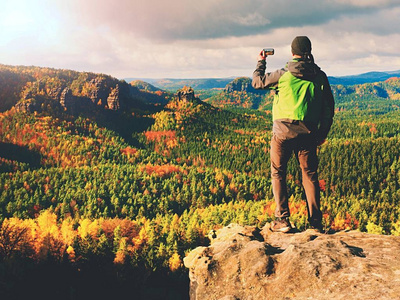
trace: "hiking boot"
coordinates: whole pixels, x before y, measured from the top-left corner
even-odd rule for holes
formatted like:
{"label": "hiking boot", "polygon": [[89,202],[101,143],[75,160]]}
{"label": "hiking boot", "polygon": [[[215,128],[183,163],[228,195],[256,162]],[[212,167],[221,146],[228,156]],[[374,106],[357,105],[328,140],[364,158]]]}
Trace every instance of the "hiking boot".
{"label": "hiking boot", "polygon": [[279,232],[286,233],[292,230],[293,229],[290,223],[288,218],[280,218],[282,219],[278,219],[272,222],[271,223],[271,228],[270,226],[271,231],[275,232]]}
{"label": "hiking boot", "polygon": [[311,225],[311,229],[319,233],[325,233],[325,229],[324,231],[322,224],[313,224],[315,225]]}

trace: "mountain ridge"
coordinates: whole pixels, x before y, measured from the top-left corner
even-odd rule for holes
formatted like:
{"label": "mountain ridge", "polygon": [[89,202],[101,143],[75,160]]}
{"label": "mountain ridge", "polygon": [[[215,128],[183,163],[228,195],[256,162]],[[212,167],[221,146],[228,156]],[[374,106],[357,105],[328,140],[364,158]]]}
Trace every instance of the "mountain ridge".
{"label": "mountain ridge", "polygon": [[[205,101],[217,107],[223,108],[232,107],[259,109],[271,111],[274,91],[266,90],[255,90],[251,85],[251,79],[247,77],[238,77],[226,85],[224,89],[216,93],[207,99]],[[335,98],[346,97],[359,97],[372,96],[384,99],[396,100],[400,99],[400,77],[391,77],[384,81],[351,85],[333,84],[331,86],[332,91]]]}
{"label": "mountain ridge", "polygon": [[[130,82],[134,80],[140,80],[151,84],[158,88],[170,90],[178,89],[186,84],[197,90],[200,89],[222,89],[230,82],[236,78],[247,77],[249,76],[230,76],[232,77],[212,78],[195,78],[191,79],[179,78],[124,78],[125,81]],[[377,82],[384,81],[392,77],[400,77],[400,70],[396,70],[392,71],[372,71],[353,75],[337,76],[327,76],[331,84],[341,84],[348,85]]]}
{"label": "mountain ridge", "polygon": [[169,96],[167,93],[155,89],[150,89],[148,84],[146,91],[143,84],[137,87],[124,81],[105,74],[88,72],[81,72],[72,70],[48,68],[32,66],[10,66],[0,64],[0,81],[2,85],[0,92],[0,112],[5,111],[14,106],[19,110],[32,112],[39,110],[44,102],[51,102],[51,106],[74,113],[83,109],[87,109],[100,108],[117,111],[133,109],[143,109],[150,103],[166,103]]}
{"label": "mountain ridge", "polygon": [[397,71],[385,71],[381,72],[375,71],[368,72],[356,75],[340,76],[328,76],[328,78],[331,84],[353,85],[356,84],[371,83],[384,81],[390,78],[395,77],[400,77],[400,70],[395,70]]}

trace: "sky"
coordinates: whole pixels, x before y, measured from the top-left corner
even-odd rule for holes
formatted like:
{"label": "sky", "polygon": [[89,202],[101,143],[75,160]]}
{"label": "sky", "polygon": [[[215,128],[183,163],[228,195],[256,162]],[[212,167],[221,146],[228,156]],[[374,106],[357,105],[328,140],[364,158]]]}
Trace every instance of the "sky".
{"label": "sky", "polygon": [[330,76],[353,75],[371,71],[400,71],[400,0],[190,0],[0,0],[0,64],[48,67],[107,74],[119,78],[207,78],[251,76],[256,66],[258,54],[262,48],[273,47],[276,55],[267,57],[267,72],[283,67],[291,57],[290,45],[294,37],[306,35],[310,38],[315,62]]}

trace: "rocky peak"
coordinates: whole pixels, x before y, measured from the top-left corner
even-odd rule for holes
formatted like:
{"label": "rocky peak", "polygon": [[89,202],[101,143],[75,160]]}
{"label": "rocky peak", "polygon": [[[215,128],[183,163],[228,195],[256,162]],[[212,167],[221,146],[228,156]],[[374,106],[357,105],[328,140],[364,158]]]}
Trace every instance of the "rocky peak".
{"label": "rocky peak", "polygon": [[112,88],[110,93],[107,99],[107,104],[109,109],[113,110],[117,110],[120,109],[120,91],[118,83],[115,88]]}
{"label": "rocky peak", "polygon": [[224,300],[249,299],[399,299],[400,291],[400,262],[399,257],[400,237],[373,235],[354,231],[331,234],[321,234],[311,230],[294,234],[272,233],[267,225],[262,230],[252,227],[232,224],[211,234],[211,246],[195,248],[184,260],[184,264],[189,270],[191,300],[209,299]]}
{"label": "rocky peak", "polygon": [[198,100],[199,99],[195,97],[194,90],[190,87],[184,86],[184,87],[178,90],[176,94],[176,99],[180,101],[189,102],[197,102]]}

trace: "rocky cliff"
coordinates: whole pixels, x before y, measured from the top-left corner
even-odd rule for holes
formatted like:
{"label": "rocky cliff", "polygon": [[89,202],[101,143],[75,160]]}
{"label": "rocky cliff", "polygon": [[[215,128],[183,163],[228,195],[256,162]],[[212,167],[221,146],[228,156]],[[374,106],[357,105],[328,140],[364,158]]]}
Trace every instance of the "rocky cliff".
{"label": "rocky cliff", "polygon": [[105,78],[101,77],[96,77],[89,82],[89,97],[94,104],[99,104],[103,106],[103,107],[107,104],[106,100],[109,94],[109,88],[106,87],[106,82]]}
{"label": "rocky cliff", "polygon": [[230,93],[237,91],[242,92],[250,92],[254,93],[259,92],[252,87],[251,83],[251,79],[247,77],[240,77],[235,79],[226,85],[224,91]]}
{"label": "rocky cliff", "polygon": [[185,267],[189,268],[190,284],[190,300],[206,299],[210,300],[295,299],[400,299],[400,237],[373,235],[354,231],[331,234],[321,234],[311,230],[292,234],[274,233],[270,231],[268,225],[261,230],[254,227],[246,227],[233,224],[210,234],[211,243],[209,247],[197,247],[184,260]]}
{"label": "rocky cliff", "polygon": [[24,112],[28,113],[37,112],[41,112],[49,110],[64,112],[73,115],[89,111],[95,111],[108,113],[107,110],[114,110],[120,113],[145,110],[149,108],[145,103],[161,103],[165,104],[167,102],[166,95],[162,92],[155,94],[143,92],[123,81],[104,74],[98,74],[87,72],[80,72],[69,70],[36,67],[14,66],[0,65],[0,112],[6,111],[14,107],[17,112]]}
{"label": "rocky cliff", "polygon": [[60,98],[59,96],[61,106],[67,109],[73,109],[73,108],[75,104],[75,98],[72,93],[71,89],[67,88],[65,88],[61,93]]}

